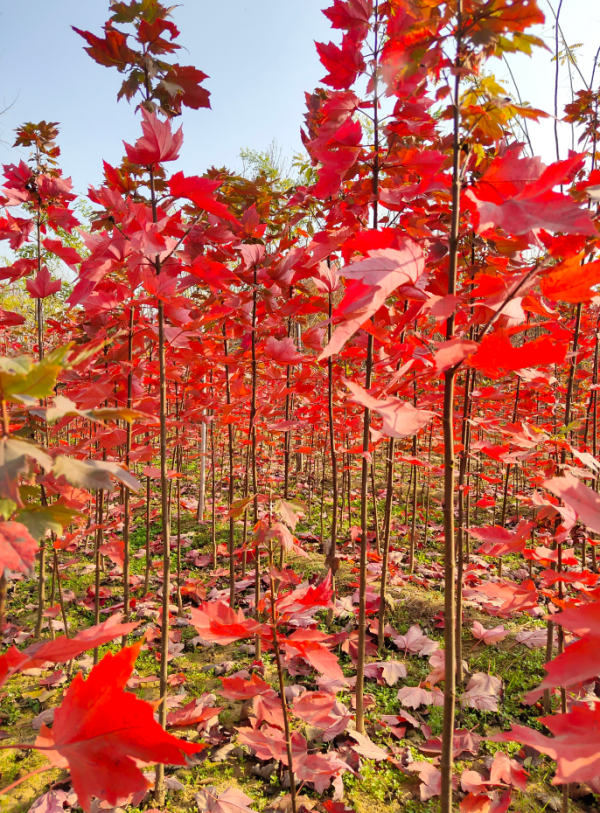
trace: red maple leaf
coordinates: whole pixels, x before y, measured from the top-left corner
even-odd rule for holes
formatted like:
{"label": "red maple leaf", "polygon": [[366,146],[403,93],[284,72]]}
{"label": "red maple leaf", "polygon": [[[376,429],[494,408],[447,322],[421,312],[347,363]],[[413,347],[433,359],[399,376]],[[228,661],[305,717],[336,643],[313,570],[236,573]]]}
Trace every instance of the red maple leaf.
{"label": "red maple leaf", "polygon": [[175,85],[181,89],[176,98],[174,107],[177,108],[184,105],[192,109],[206,108],[210,108],[210,92],[201,86],[201,82],[209,77],[200,70],[192,66],[182,66],[176,63],[171,66],[169,73],[169,85]]}
{"label": "red maple leaf", "polygon": [[277,600],[277,608],[280,613],[289,613],[302,612],[310,607],[329,607],[333,593],[331,571],[329,571],[325,579],[318,585],[298,588],[292,592]]}
{"label": "red maple leaf", "polygon": [[361,33],[366,31],[372,11],[372,4],[371,0],[334,0],[333,5],[329,8],[324,10],[323,13],[331,22],[334,29],[350,30],[354,28],[358,29]]}
{"label": "red maple leaf", "polygon": [[354,83],[357,77],[365,68],[365,63],[360,48],[360,40],[358,36],[347,34],[343,37],[342,46],[338,47],[333,43],[315,43],[321,61],[328,73],[321,81],[338,90],[347,90]]}
{"label": "red maple leaf", "polygon": [[67,662],[86,651],[100,646],[116,638],[128,634],[139,626],[139,622],[120,623],[122,615],[117,613],[102,623],[81,631],[72,638],[61,636],[52,641],[36,644],[21,652],[14,646],[6,653],[0,657],[0,685],[13,674],[24,669],[37,668],[49,662],[54,664]]}
{"label": "red maple leaf", "polygon": [[600,532],[600,496],[580,480],[566,471],[563,476],[542,481],[542,486],[558,497],[568,506],[575,511],[579,520],[595,532]]}
{"label": "red maple leaf", "polygon": [[537,696],[540,689],[571,686],[598,676],[600,672],[600,601],[576,607],[568,607],[552,617],[555,622],[579,637],[579,640],[572,643],[560,654],[544,666],[548,673],[538,688],[530,693],[530,697]]}
{"label": "red maple leaf", "polygon": [[481,370],[485,370],[487,374],[500,370],[515,370],[535,366],[544,366],[564,363],[567,347],[565,343],[558,343],[548,336],[543,336],[530,342],[526,342],[520,347],[513,346],[506,331],[500,329],[495,332],[486,336],[480,344],[476,353],[470,357],[469,363],[471,367]]}
{"label": "red maple leaf", "polygon": [[42,267],[34,279],[26,281],[26,288],[32,298],[37,299],[43,299],[59,291],[62,286],[61,280],[52,280],[49,270],[46,266]]}
{"label": "red maple leaf", "polygon": [[63,229],[70,234],[74,228],[81,225],[80,221],[74,216],[70,209],[58,206],[49,206],[47,210],[48,220],[49,224],[55,229]]}
{"label": "red maple leaf", "polygon": [[128,160],[135,164],[146,166],[177,159],[183,140],[182,127],[173,134],[170,121],[161,122],[156,115],[142,108],[142,128],[144,135],[132,146],[124,142]]}
{"label": "red maple leaf", "polygon": [[201,637],[207,641],[214,641],[222,645],[226,645],[236,641],[256,634],[260,629],[260,625],[254,620],[245,618],[242,610],[234,611],[225,600],[204,603],[198,608],[191,608],[191,614],[192,622]]}
{"label": "red maple leaf", "polygon": [[36,744],[44,749],[52,764],[58,767],[68,767],[71,773],[73,788],[83,809],[88,812],[91,807],[92,795],[115,806],[118,799],[147,788],[149,784],[136,762],[185,765],[185,755],[196,753],[206,746],[186,742],[166,733],[155,720],[153,706],[124,690],[141,647],[140,643],[123,649],[117,655],[107,654],[92,671],[86,681],[79,672],[67,691],[62,705],[56,710],[52,731],[44,725]]}
{"label": "red maple leaf", "polygon": [[174,197],[184,197],[191,201],[200,209],[237,224],[236,218],[232,215],[224,204],[215,200],[213,196],[214,191],[220,186],[221,182],[198,176],[184,176],[183,172],[178,172],[172,176],[169,182],[170,193]]}
{"label": "red maple leaf", "polygon": [[541,229],[572,234],[598,235],[589,212],[578,206],[569,196],[553,191],[554,187],[567,181],[581,165],[583,156],[573,153],[569,159],[545,167],[536,159],[518,159],[521,146],[507,151],[495,159],[474,188],[466,191],[464,197],[465,205],[472,210],[477,231],[481,233],[498,226],[511,234],[518,235]]}
{"label": "red maple leaf", "polygon": [[530,746],[554,759],[557,763],[557,770],[552,784],[579,782],[586,782],[596,779],[600,773],[600,703],[595,703],[591,710],[586,704],[576,705],[568,713],[545,717],[538,719],[554,734],[552,738],[545,736],[540,732],[527,727],[513,724],[510,731],[494,735],[489,739],[499,742],[517,742]]}
{"label": "red maple leaf", "polygon": [[331,340],[320,355],[319,360],[325,359],[341,350],[347,340],[370,318],[375,314],[393,292],[404,286],[414,286],[424,270],[424,257],[420,246],[412,240],[406,240],[399,249],[370,249],[368,258],[351,264],[340,270],[339,275],[354,280],[353,284],[348,286],[344,298],[333,316],[344,320],[334,333]]}
{"label": "red maple leaf", "polygon": [[32,573],[35,566],[35,556],[40,547],[23,524],[15,521],[0,522],[0,574],[8,570],[28,574]]}
{"label": "red maple leaf", "polygon": [[205,722],[217,716],[224,709],[221,707],[214,707],[206,704],[200,698],[191,701],[181,708],[168,713],[167,718],[167,727],[186,727],[192,725],[197,725]]}
{"label": "red maple leaf", "polygon": [[400,438],[410,437],[415,434],[432,420],[435,415],[432,411],[416,408],[411,402],[402,400],[396,397],[388,397],[382,400],[378,400],[357,384],[348,380],[344,380],[345,385],[352,391],[352,401],[360,404],[382,416],[383,420],[382,433],[389,437]]}
{"label": "red maple leaf", "polygon": [[41,242],[46,250],[56,255],[71,268],[75,270],[76,265],[82,262],[82,258],[74,248],[68,246],[64,246],[61,241],[47,238]]}
{"label": "red maple leaf", "polygon": [[524,551],[530,532],[538,524],[533,522],[521,522],[514,532],[499,526],[488,526],[467,529],[468,534],[484,542],[477,552],[481,554],[496,557]]}
{"label": "red maple leaf", "polygon": [[554,302],[570,302],[575,303],[588,302],[597,295],[592,286],[596,286],[600,281],[600,260],[584,263],[584,251],[567,259],[553,267],[550,273],[542,278],[541,285],[542,295]]}
{"label": "red maple leaf", "polygon": [[273,690],[271,685],[264,681],[255,673],[250,676],[250,680],[244,679],[243,674],[239,673],[229,677],[221,678],[222,688],[218,693],[227,699],[234,700],[246,700]]}
{"label": "red maple leaf", "polygon": [[285,338],[279,341],[273,337],[269,337],[265,344],[264,353],[266,357],[281,365],[293,365],[309,360],[301,354],[297,352],[294,342],[292,338]]}
{"label": "red maple leaf", "polygon": [[317,630],[297,630],[281,643],[291,657],[299,654],[306,659],[314,669],[327,676],[345,681],[343,674],[335,654],[329,651],[325,645],[331,637]]}
{"label": "red maple leaf", "polygon": [[122,71],[126,69],[128,65],[135,62],[136,54],[127,46],[127,36],[107,25],[105,38],[101,38],[87,31],[83,31],[73,26],[74,31],[85,39],[89,46],[83,49],[99,64],[109,67],[115,66]]}

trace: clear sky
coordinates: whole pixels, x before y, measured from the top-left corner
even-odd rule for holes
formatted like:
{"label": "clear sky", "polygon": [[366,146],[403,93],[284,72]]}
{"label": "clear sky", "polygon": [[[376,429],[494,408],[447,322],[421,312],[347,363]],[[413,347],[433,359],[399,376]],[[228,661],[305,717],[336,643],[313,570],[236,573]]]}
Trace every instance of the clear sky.
{"label": "clear sky", "polygon": [[[339,40],[339,32],[332,31],[320,9],[330,4],[325,0],[212,0],[184,0],[172,18],[182,32],[180,62],[200,68],[211,77],[206,83],[212,94],[212,110],[185,111],[182,120],[185,140],[178,168],[190,173],[201,173],[211,165],[240,168],[239,151],[242,146],[265,150],[274,138],[288,154],[301,148],[299,133],[304,111],[304,91],[312,91],[324,73],[314,49],[314,41]],[[0,104],[7,109],[0,118],[0,162],[17,161],[20,151],[10,149],[14,127],[25,121],[53,120],[61,123],[62,165],[67,175],[72,175],[77,193],[84,194],[88,185],[102,180],[102,158],[117,164],[123,153],[122,140],[134,141],[139,133],[139,123],[130,104],[115,101],[121,75],[94,62],[82,49],[82,41],[69,27],[73,25],[100,34],[109,4],[103,0],[0,0]],[[578,64],[588,82],[595,52],[600,43],[600,0],[563,0],[561,23],[568,45],[580,44]],[[511,64],[523,99],[547,111],[553,111],[554,65],[548,52],[538,51],[533,58],[511,56]],[[555,160],[553,122],[530,126],[534,150],[547,161]],[[547,0],[538,0],[548,19],[541,32],[553,49],[553,18]],[[568,71],[562,66],[560,80],[560,108],[570,97]],[[561,123],[561,157],[565,157],[570,143],[570,127]],[[500,78],[509,79],[505,64],[493,59],[488,66]],[[575,75],[575,89],[583,85]],[[556,10],[559,0],[551,0]]]}

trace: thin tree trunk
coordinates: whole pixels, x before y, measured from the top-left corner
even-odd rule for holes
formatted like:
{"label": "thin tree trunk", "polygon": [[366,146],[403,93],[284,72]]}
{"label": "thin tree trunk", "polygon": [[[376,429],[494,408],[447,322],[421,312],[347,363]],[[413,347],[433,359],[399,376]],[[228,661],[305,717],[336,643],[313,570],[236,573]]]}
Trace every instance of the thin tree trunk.
{"label": "thin tree trunk", "polygon": [[[454,418],[454,400],[455,368],[451,368],[444,373],[443,424],[444,450],[444,506],[443,513],[445,548],[444,603],[445,627],[444,631],[445,653],[445,671],[441,766],[441,813],[452,813],[453,740],[455,707],[456,649],[455,586],[456,560],[454,518],[454,476],[455,462],[453,424]],[[460,191],[461,187],[460,172],[460,79],[462,40],[462,0],[457,0],[455,77],[453,99],[453,154],[451,232],[449,238],[448,296],[456,293],[459,231],[460,225]],[[451,340],[454,336],[454,315],[447,319],[446,339]]]}
{"label": "thin tree trunk", "polygon": [[[356,685],[356,729],[360,734],[365,734],[364,711],[364,679],[366,632],[366,596],[367,562],[368,508],[367,498],[369,465],[367,459],[369,444],[370,410],[365,407],[363,415],[363,429],[361,483],[361,533],[359,589],[358,640],[358,651]],[[379,108],[378,85],[379,33],[379,4],[376,0],[373,25],[374,37],[372,86],[373,90],[374,157],[372,183],[373,204],[373,229],[378,229],[379,157]],[[373,357],[373,335],[368,334],[365,387],[370,390],[371,384]]]}
{"label": "thin tree trunk", "polygon": [[376,553],[381,556],[379,529],[378,510],[376,486],[375,475],[375,460],[373,460],[370,467],[373,514],[375,533]]}
{"label": "thin tree trunk", "polygon": [[[229,523],[229,558],[230,606],[233,608],[235,604],[235,573],[234,550],[235,546],[234,541],[235,519],[230,516]],[[230,421],[228,424],[228,449],[229,471],[229,488],[228,501],[230,510],[234,500],[234,446],[233,425]],[[228,407],[231,403],[231,396],[229,372],[229,366],[225,363],[226,399]],[[224,321],[222,329],[223,333],[224,356],[228,357],[228,345],[226,325]]]}
{"label": "thin tree trunk", "polygon": [[[254,281],[252,307],[251,365],[252,382],[251,387],[251,408],[250,413],[249,436],[251,444],[251,457],[254,497],[253,504],[255,525],[258,520],[257,462],[256,429],[255,425],[256,411],[257,377],[256,338],[257,298],[258,290],[257,269],[254,265]],[[260,545],[257,535],[255,547],[255,610],[256,618],[259,619],[259,609],[261,576],[260,569]],[[261,638],[256,635],[255,644],[256,649],[255,658],[260,661],[261,653]]]}
{"label": "thin tree trunk", "polygon": [[465,374],[462,431],[462,436],[461,440],[463,448],[461,452],[459,467],[458,494],[457,563],[457,595],[456,618],[457,627],[456,632],[456,677],[457,685],[461,686],[463,682],[462,653],[462,603],[464,560],[464,509],[465,497],[464,493],[465,477],[469,453],[469,427],[470,395],[472,382],[474,381],[475,371],[468,370]]}
{"label": "thin tree trunk", "polygon": [[151,562],[150,544],[151,504],[151,488],[150,477],[147,475],[146,482],[146,506],[145,529],[145,555],[146,559],[145,564],[145,573],[144,592],[146,596],[149,591],[149,586]]}
{"label": "thin tree trunk", "polygon": [[[95,586],[94,609],[94,625],[99,624],[100,618],[100,583],[101,559],[100,548],[103,542],[103,531],[102,527],[103,523],[104,495],[104,489],[99,489],[98,494],[97,521],[98,526],[95,537],[94,559],[95,571]],[[97,665],[99,657],[99,651],[97,647],[93,651],[93,659],[94,665]]]}
{"label": "thin tree trunk", "polygon": [[[125,486],[124,493],[124,520],[123,531],[124,553],[123,569],[124,621],[129,623],[130,619],[130,528],[131,521],[130,489]],[[131,410],[133,391],[133,374],[132,369],[133,349],[134,308],[131,304],[129,318],[128,347],[128,359],[129,369],[127,381],[127,408]],[[127,420],[127,430],[125,462],[128,469],[130,465],[130,456],[132,441],[132,421]],[[127,636],[123,635],[120,646],[125,647],[127,643]]]}
{"label": "thin tree trunk", "polygon": [[393,488],[395,444],[395,439],[390,436],[388,444],[387,479],[386,484],[386,500],[385,509],[382,568],[380,588],[380,601],[378,617],[378,644],[380,655],[382,655],[384,647],[385,605],[389,556],[389,548],[391,528],[391,517],[393,501]]}

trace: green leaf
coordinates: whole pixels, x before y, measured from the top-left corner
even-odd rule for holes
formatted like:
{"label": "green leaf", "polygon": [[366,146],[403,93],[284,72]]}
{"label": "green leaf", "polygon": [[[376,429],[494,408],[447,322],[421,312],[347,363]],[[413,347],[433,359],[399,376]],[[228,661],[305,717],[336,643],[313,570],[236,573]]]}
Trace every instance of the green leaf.
{"label": "green leaf", "polygon": [[297,499],[289,500],[278,499],[275,503],[273,509],[276,514],[278,514],[282,521],[291,527],[293,532],[301,516],[305,516],[308,512],[308,508],[305,503]]}
{"label": "green leaf", "polygon": [[27,502],[34,501],[39,503],[41,496],[41,486],[21,485],[19,491],[21,498]]}
{"label": "green leaf", "polygon": [[79,512],[58,503],[48,506],[42,506],[28,507],[21,509],[17,515],[16,519],[26,527],[33,538],[39,541],[45,536],[47,530],[51,530],[59,536],[63,534],[64,527],[68,525]]}
{"label": "green leaf", "polygon": [[23,506],[19,488],[19,477],[27,473],[28,469],[27,458],[34,458],[46,471],[52,468],[53,462],[49,455],[38,445],[26,441],[6,437],[0,439],[0,498],[10,499],[19,507]]}
{"label": "green leaf", "polygon": [[0,439],[0,498],[11,500],[18,506],[23,506],[19,491],[19,477],[27,473],[28,467],[26,456],[22,452],[15,448],[13,443],[7,438]]}
{"label": "green leaf", "polygon": [[0,517],[5,520],[9,518],[17,508],[17,504],[11,500],[3,498],[4,499],[0,499]]}
{"label": "green leaf", "polygon": [[54,349],[38,363],[33,362],[29,357],[22,356],[15,359],[0,358],[0,399],[31,404],[36,400],[52,396],[59,373],[65,368],[65,359],[71,348],[70,344]]}
{"label": "green leaf", "polygon": [[16,439],[12,437],[8,439],[5,439],[12,449],[37,461],[46,472],[53,468],[53,460],[44,448],[28,440],[22,439]]}
{"label": "green leaf", "polygon": [[224,515],[224,519],[237,518],[243,514],[248,506],[252,503],[256,495],[250,495],[252,496],[235,501],[231,505],[230,510]]}
{"label": "green leaf", "polygon": [[116,463],[106,461],[88,460],[79,460],[62,456],[55,458],[53,470],[56,477],[64,476],[71,485],[89,490],[96,489],[112,490],[111,476],[117,479],[130,489],[138,491],[142,486],[134,476]]}
{"label": "green leaf", "polygon": [[54,404],[46,409],[46,419],[48,423],[52,423],[57,420],[65,416],[82,417],[91,421],[95,421],[100,422],[108,420],[124,420],[130,423],[137,419],[150,420],[155,423],[157,419],[150,415],[136,410],[125,407],[117,408],[104,408],[89,410],[84,410],[78,409],[76,403],[65,397],[59,395],[54,398]]}

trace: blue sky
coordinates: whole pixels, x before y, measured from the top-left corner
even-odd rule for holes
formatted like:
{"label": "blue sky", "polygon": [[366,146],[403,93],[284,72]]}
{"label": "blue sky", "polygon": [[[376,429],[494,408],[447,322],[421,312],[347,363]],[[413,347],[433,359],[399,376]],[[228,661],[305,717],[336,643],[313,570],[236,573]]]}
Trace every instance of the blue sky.
{"label": "blue sky", "polygon": [[[203,0],[185,0],[174,12],[174,20],[182,32],[181,63],[194,65],[211,76],[206,84],[212,95],[212,110],[186,111],[182,118],[185,142],[178,168],[190,173],[201,173],[211,165],[240,168],[239,151],[242,147],[265,149],[274,138],[288,154],[301,148],[299,132],[304,111],[304,92],[313,90],[324,73],[314,49],[314,41],[338,40],[339,32],[332,32],[320,9],[330,4],[324,0],[234,0],[210,2]],[[99,0],[0,0],[0,105],[8,108],[0,118],[0,162],[5,163],[26,155],[10,148],[13,128],[23,121],[53,120],[61,123],[62,165],[67,175],[72,175],[77,193],[84,194],[88,185],[102,180],[102,158],[117,164],[123,154],[122,140],[135,141],[140,127],[132,106],[115,100],[122,76],[93,62],[82,49],[82,40],[70,29],[71,24],[100,34],[109,3]],[[600,3],[596,0],[564,0],[561,21],[568,44],[584,43],[578,51],[581,70],[589,78],[595,49],[600,43]],[[551,113],[553,105],[554,69],[549,52],[539,51],[533,59],[520,56],[510,59],[523,99]],[[553,123],[530,127],[534,148],[547,161],[554,160]],[[552,15],[546,0],[538,0],[548,19],[543,34],[553,47]],[[560,103],[567,101],[569,81],[566,69],[561,69]],[[563,158],[570,143],[569,128],[561,123],[561,149]],[[489,64],[499,78],[509,78],[505,65],[494,59]]]}

